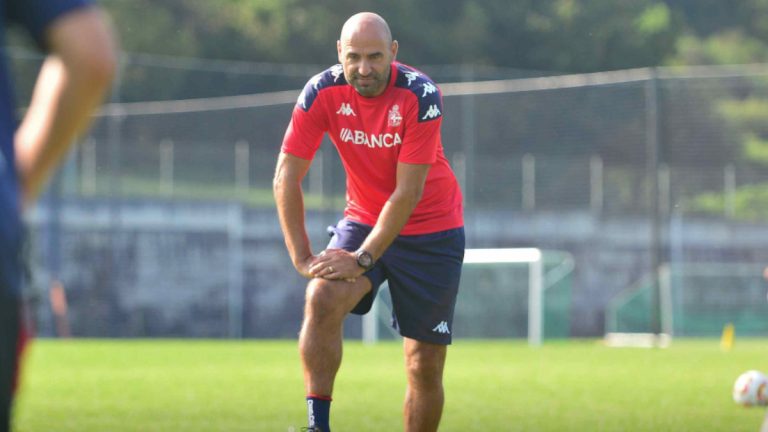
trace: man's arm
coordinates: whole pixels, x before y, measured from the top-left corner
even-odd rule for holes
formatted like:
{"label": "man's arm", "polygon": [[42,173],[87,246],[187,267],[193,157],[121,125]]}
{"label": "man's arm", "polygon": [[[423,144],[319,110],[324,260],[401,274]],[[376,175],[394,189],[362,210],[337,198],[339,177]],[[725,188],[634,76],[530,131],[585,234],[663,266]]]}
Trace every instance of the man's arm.
{"label": "man's arm", "polygon": [[[397,163],[396,186],[394,191],[384,206],[374,227],[363,243],[360,248],[365,250],[371,254],[376,261],[380,258],[398,235],[407,222],[415,208],[421,199],[427,175],[431,164],[417,164]],[[332,250],[317,258],[309,269],[310,274],[335,279],[346,279],[351,280],[364,273],[364,269],[359,266],[353,253],[337,250]],[[322,271],[330,265],[335,271],[332,276],[328,276]]]}
{"label": "man's arm", "polygon": [[427,164],[416,164],[398,163],[396,176],[396,187],[393,193],[385,204],[373,229],[360,248],[370,252],[376,261],[396,238],[409,219],[413,211],[421,199],[427,175],[431,166]]}
{"label": "man's arm", "polygon": [[314,257],[312,252],[305,225],[305,215],[303,195],[301,184],[312,162],[286,153],[281,153],[278,160],[273,183],[273,190],[279,219],[288,251],[294,266],[301,275],[308,278],[313,277],[308,268]]}
{"label": "man's arm", "polygon": [[24,204],[29,205],[40,192],[49,177],[64,157],[75,139],[87,126],[94,109],[100,104],[110,85],[116,68],[116,56],[114,39],[105,17],[99,9],[90,7],[68,13],[55,20],[46,32],[45,39],[50,52],[43,65],[37,80],[29,108],[15,136],[15,144]]}

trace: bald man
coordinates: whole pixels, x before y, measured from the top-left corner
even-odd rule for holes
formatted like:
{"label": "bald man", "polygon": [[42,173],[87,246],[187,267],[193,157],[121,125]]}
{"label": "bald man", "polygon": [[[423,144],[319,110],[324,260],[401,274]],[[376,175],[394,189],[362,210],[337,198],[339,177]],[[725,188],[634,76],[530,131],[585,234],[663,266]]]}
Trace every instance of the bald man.
{"label": "bald man", "polygon": [[[451,342],[452,322],[464,253],[462,196],[455,177],[445,157],[441,143],[442,99],[439,89],[426,74],[396,61],[398,47],[385,20],[373,13],[361,13],[348,18],[336,46],[340,63],[311,78],[299,97],[283,141],[274,179],[274,193],[286,245],[296,271],[308,279],[304,315],[299,341],[306,391],[310,431],[330,432],[329,414],[334,382],[342,357],[342,324],[346,314],[367,314],[381,284],[387,281],[393,299],[393,325],[404,339],[407,381],[404,420],[406,432],[437,431],[444,399],[442,379],[447,347]],[[332,237],[326,249],[314,255],[305,229],[302,184],[325,132],[329,135],[341,158],[347,175],[347,201],[343,217],[332,230]]]}

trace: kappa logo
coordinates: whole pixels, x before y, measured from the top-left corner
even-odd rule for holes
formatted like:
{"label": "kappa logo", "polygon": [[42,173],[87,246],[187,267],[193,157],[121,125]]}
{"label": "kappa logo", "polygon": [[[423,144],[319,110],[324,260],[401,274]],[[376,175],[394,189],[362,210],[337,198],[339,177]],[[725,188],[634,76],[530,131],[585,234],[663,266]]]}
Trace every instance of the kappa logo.
{"label": "kappa logo", "polygon": [[339,109],[336,113],[344,116],[357,116],[351,107],[350,103],[341,103],[341,105]]}
{"label": "kappa logo", "polygon": [[[301,106],[305,111],[307,108],[307,99],[306,91],[302,91],[297,100],[297,104]],[[318,91],[322,76],[320,75],[316,75],[309,80],[308,85],[313,86],[311,87]]]}
{"label": "kappa logo", "polygon": [[402,116],[399,111],[399,105],[393,105],[390,110],[388,114],[388,125],[391,127],[397,127],[401,124],[402,120]]}
{"label": "kappa logo", "polygon": [[334,81],[335,83],[338,79],[343,73],[343,69],[342,65],[336,65],[332,67],[330,71],[332,75],[334,77]]}
{"label": "kappa logo", "polygon": [[451,333],[449,329],[447,321],[441,321],[440,323],[435,326],[431,331],[436,332],[442,334],[449,334]]}
{"label": "kappa logo", "polygon": [[428,107],[428,109],[425,114],[422,118],[422,120],[431,119],[433,119],[441,115],[441,112],[437,106],[437,105],[433,104]]}
{"label": "kappa logo", "polygon": [[310,83],[315,90],[318,90],[319,88],[320,83],[322,80],[322,75],[318,74],[311,78],[309,83]]}
{"label": "kappa logo", "polygon": [[404,74],[407,79],[408,80],[407,85],[410,86],[412,81],[419,77],[421,74],[417,72],[408,72]]}
{"label": "kappa logo", "polygon": [[437,87],[431,83],[428,82],[423,85],[423,89],[424,91],[422,95],[422,98],[426,97],[429,94],[435,93],[437,91]]}

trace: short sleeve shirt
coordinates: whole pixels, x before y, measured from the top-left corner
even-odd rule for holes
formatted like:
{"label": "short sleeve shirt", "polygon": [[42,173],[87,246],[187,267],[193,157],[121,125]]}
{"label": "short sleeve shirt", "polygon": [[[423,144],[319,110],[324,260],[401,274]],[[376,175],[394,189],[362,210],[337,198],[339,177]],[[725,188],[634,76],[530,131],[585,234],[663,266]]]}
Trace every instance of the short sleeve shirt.
{"label": "short sleeve shirt", "polygon": [[[4,52],[0,51],[0,295],[9,292],[18,296],[18,278],[17,257],[20,240],[19,187],[14,165],[15,158],[13,146],[13,138],[17,123],[13,89],[7,59]],[[0,0],[0,48],[5,46],[6,31],[11,24],[18,24],[31,35],[41,48],[45,48],[45,32],[56,19],[73,10],[90,4],[87,0]]]}
{"label": "short sleeve shirt", "polygon": [[347,175],[347,202],[344,217],[364,224],[375,225],[382,208],[395,189],[397,163],[431,164],[425,183],[422,197],[400,234],[411,235],[431,233],[463,226],[462,195],[455,177],[444,154],[440,132],[442,117],[442,96],[436,84],[425,74],[405,64],[392,63],[389,84],[382,94],[371,98],[361,96],[344,78],[342,66],[336,65],[313,77],[307,84],[299,97],[282,144],[282,152],[306,159],[312,159],[326,132],[338,151]]}

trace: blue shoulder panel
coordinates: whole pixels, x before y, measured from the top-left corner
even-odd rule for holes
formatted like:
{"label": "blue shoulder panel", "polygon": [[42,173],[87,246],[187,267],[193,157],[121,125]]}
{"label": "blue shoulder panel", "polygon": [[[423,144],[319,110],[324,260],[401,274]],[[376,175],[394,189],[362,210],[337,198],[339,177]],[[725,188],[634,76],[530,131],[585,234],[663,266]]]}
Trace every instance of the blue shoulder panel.
{"label": "blue shoulder panel", "polygon": [[418,121],[421,122],[433,120],[442,117],[442,100],[440,92],[434,82],[425,74],[403,64],[397,64],[398,75],[395,83],[395,87],[406,88],[416,95],[419,105],[419,110]]}
{"label": "blue shoulder panel", "polygon": [[297,103],[304,111],[308,111],[322,89],[334,86],[343,85],[347,84],[343,71],[342,65],[337,64],[316,75],[309,80],[305,86],[298,99]]}

